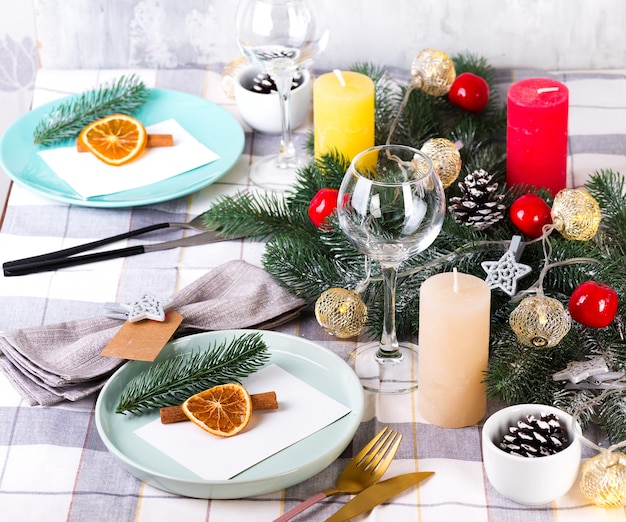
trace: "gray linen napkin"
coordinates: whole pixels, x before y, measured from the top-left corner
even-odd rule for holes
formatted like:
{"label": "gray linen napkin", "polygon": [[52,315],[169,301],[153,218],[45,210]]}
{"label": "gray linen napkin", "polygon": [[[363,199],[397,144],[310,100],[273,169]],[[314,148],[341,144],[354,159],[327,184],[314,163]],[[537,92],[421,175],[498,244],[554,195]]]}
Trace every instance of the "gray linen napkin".
{"label": "gray linen napkin", "polygon": [[[0,367],[23,397],[32,405],[49,405],[65,400],[77,401],[100,389],[113,371],[126,360],[100,356],[100,353],[122,325],[122,321],[101,316],[92,318],[8,332],[0,336]],[[176,337],[199,331],[251,328],[267,329],[283,323],[297,316],[305,305],[304,301],[291,295],[277,283],[262,269],[242,261],[233,261],[220,266],[178,292],[172,298],[172,307],[183,316],[183,321],[176,332]]]}

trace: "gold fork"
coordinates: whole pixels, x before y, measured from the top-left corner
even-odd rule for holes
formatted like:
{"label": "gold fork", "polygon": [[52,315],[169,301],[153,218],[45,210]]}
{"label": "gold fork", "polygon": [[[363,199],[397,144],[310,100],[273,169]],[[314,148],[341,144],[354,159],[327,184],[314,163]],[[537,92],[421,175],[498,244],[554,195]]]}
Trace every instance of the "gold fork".
{"label": "gold fork", "polygon": [[377,482],[383,475],[391,463],[398,449],[402,435],[395,430],[389,430],[385,426],[348,464],[337,479],[335,487],[317,494],[302,502],[278,518],[273,522],[286,522],[316,503],[332,495],[341,494],[356,494]]}

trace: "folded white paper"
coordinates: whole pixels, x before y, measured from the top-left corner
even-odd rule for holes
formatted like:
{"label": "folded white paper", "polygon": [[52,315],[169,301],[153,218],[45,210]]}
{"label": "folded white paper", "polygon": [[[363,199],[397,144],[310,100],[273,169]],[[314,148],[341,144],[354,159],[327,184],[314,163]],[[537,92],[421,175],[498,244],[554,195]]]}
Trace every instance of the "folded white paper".
{"label": "folded white paper", "polygon": [[218,160],[220,156],[189,134],[174,118],[145,127],[149,134],[172,134],[175,146],[147,148],[140,158],[121,166],[109,166],[90,153],[79,153],[75,146],[48,149],[37,152],[55,174],[67,183],[82,199],[124,191],[156,183]]}
{"label": "folded white paper", "polygon": [[135,434],[200,477],[205,480],[227,480],[265,459],[329,425],[349,413],[349,408],[302,381],[277,365],[268,365],[241,382],[251,394],[272,391],[276,392],[279,409],[254,411],[249,425],[237,435],[226,438],[215,436],[190,422],[163,424],[158,419],[136,430]]}

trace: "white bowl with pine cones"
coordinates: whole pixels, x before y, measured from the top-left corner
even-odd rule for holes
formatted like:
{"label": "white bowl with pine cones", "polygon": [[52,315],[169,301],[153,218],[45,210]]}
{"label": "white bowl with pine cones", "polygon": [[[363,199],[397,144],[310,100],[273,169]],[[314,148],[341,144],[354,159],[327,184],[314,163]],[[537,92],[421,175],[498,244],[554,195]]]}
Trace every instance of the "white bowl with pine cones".
{"label": "white bowl with pine cones", "polygon": [[[247,125],[258,132],[270,134],[280,134],[282,129],[279,96],[273,80],[256,66],[251,65],[242,69],[236,74],[234,84],[234,91],[236,103],[240,116]],[[290,99],[290,121],[292,130],[298,128],[306,122],[311,107],[312,91],[312,83],[309,71],[303,70],[293,79]]]}
{"label": "white bowl with pine cones", "polygon": [[572,418],[569,414],[552,406],[533,404],[519,404],[502,409],[490,416],[484,424],[482,434],[483,461],[488,478],[494,488],[502,495],[520,504],[529,505],[544,505],[566,494],[575,483],[581,466],[581,444],[573,429]]}

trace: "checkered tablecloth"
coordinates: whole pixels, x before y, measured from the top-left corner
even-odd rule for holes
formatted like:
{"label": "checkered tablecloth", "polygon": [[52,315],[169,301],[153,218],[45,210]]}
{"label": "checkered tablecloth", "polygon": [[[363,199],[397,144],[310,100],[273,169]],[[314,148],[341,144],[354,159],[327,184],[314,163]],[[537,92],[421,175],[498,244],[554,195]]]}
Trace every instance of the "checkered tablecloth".
{"label": "checkered tablecloth", "polygon": [[[361,518],[370,521],[555,521],[561,522],[626,520],[625,510],[604,510],[590,506],[575,486],[568,494],[548,505],[536,507],[518,505],[498,494],[487,480],[481,457],[480,426],[454,430],[428,425],[417,414],[415,393],[398,396],[366,395],[364,418],[353,442],[336,462],[314,477],[285,490],[242,500],[201,500],[175,496],[146,485],[126,472],[106,449],[97,433],[94,418],[95,397],[51,407],[29,407],[0,373],[0,519],[8,521],[235,521],[242,520],[269,521],[312,494],[331,487],[350,457],[385,424],[405,434],[400,450],[387,476],[418,470],[435,470],[435,476]],[[101,315],[104,302],[129,300],[145,290],[166,297],[227,260],[241,259],[259,266],[264,245],[248,241],[233,241],[213,245],[171,250],[23,277],[0,278],[0,330],[5,331]],[[25,257],[93,240],[161,221],[185,221],[207,209],[216,197],[248,188],[247,169],[252,158],[276,151],[276,138],[253,133],[248,129],[242,158],[223,179],[190,196],[141,208],[101,209],[65,205],[44,199],[14,183],[0,234],[0,261]],[[570,113],[568,178],[570,186],[581,186],[590,172],[603,167],[626,172],[626,71],[594,72],[583,71],[553,74],[570,88]],[[219,103],[239,119],[235,105],[221,90],[222,68],[136,71],[148,86],[184,91]],[[41,70],[37,78],[33,106],[90,88],[127,71],[67,71]],[[309,312],[278,330],[314,341],[344,356],[355,343],[336,341],[326,335]],[[350,498],[339,495],[320,503],[297,520],[324,520]],[[503,84],[539,73],[535,71],[507,71],[502,74]],[[298,129],[295,140],[301,149],[307,137],[308,126]],[[158,241],[172,237],[172,230],[152,234],[146,240]],[[502,406],[490,401],[489,413]]]}

